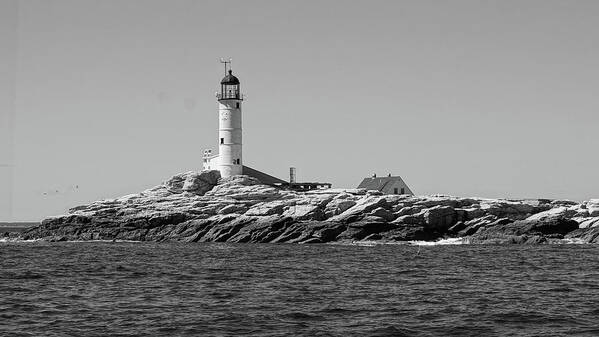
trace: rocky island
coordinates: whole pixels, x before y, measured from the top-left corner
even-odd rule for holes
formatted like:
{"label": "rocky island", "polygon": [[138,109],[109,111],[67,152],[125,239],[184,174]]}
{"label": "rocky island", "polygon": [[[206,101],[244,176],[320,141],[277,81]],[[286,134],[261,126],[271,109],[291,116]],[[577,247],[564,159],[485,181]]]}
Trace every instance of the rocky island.
{"label": "rocky island", "polygon": [[254,178],[242,175],[221,179],[219,171],[186,172],[174,176],[160,185],[137,194],[99,201],[72,208],[64,215],[47,218],[41,224],[22,233],[20,238],[25,240],[40,239],[54,241],[83,240],[108,240],[264,243],[314,243],[372,241],[384,243],[416,241],[436,241],[441,239],[458,238],[462,243],[529,244],[570,242],[599,243],[599,198],[580,203],[566,200],[533,199],[529,200],[516,200],[428,196],[384,195],[379,192],[359,189],[328,189],[300,192],[262,184]]}

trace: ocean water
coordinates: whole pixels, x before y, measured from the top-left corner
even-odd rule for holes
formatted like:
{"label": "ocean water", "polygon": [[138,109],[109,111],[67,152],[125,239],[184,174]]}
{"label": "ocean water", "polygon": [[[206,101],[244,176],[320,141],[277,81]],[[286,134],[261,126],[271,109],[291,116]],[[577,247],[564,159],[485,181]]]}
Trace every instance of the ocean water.
{"label": "ocean water", "polygon": [[508,336],[599,336],[599,245],[580,245],[495,246],[491,245],[364,245],[222,244],[202,244],[78,242],[54,243],[30,242],[2,242],[0,248],[0,336],[131,336],[144,335],[167,336]]}

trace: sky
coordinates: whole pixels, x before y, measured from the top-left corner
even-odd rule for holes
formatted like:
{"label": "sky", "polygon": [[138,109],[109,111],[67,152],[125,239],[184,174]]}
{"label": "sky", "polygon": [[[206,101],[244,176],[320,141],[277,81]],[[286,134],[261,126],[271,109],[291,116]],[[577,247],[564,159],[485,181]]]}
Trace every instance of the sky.
{"label": "sky", "polygon": [[0,0],[0,221],[35,221],[87,202],[138,192],[156,185],[175,174],[202,168],[202,153],[205,148],[217,149],[218,108],[214,94],[224,73],[219,57],[233,58],[233,68],[247,97],[243,109],[244,165],[287,179],[290,165],[297,168],[298,181],[332,182],[334,187],[355,187],[371,173],[400,175],[417,195],[441,194],[501,198],[547,198],[583,200],[599,196],[599,2],[595,1],[264,1],[102,0]]}

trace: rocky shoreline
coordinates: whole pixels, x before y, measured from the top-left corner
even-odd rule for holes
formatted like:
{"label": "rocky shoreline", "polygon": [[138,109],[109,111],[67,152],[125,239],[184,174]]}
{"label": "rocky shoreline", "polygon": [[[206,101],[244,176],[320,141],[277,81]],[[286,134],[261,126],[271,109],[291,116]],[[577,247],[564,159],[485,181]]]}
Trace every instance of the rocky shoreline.
{"label": "rocky shoreline", "polygon": [[531,200],[514,200],[425,196],[383,195],[377,192],[354,189],[333,189],[298,192],[265,185],[247,175],[221,179],[218,171],[201,172],[189,172],[177,175],[160,185],[137,194],[99,201],[73,208],[65,215],[48,218],[19,235],[20,239],[29,240],[40,239],[50,241],[91,240],[124,240],[147,241],[286,243],[316,243],[370,241],[382,242],[429,241],[451,238],[458,238],[465,243],[486,244],[534,244],[560,242],[571,240],[584,243],[599,243],[599,198],[580,203],[564,200],[535,199]]}

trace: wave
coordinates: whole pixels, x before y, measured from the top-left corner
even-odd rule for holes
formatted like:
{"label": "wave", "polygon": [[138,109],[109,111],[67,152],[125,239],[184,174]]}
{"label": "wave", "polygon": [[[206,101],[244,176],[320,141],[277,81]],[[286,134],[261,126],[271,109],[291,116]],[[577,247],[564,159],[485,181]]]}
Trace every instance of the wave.
{"label": "wave", "polygon": [[409,241],[408,243],[412,245],[425,246],[447,245],[458,245],[467,244],[467,243],[464,238],[458,238],[453,238],[443,239],[436,241]]}
{"label": "wave", "polygon": [[[470,245],[468,238],[459,237],[457,238],[452,238],[442,239],[435,241],[423,241],[419,240],[411,241],[377,241],[371,240],[344,242],[332,242],[328,244],[338,245],[361,246],[370,247],[380,245],[404,245],[427,246],[454,245]],[[588,244],[585,240],[578,238],[568,238],[564,239],[551,239],[546,243],[551,244],[579,245]]]}
{"label": "wave", "polygon": [[554,241],[550,241],[550,243],[559,244],[587,244],[589,243],[580,238],[566,238],[564,239],[558,239]]}
{"label": "wave", "polygon": [[380,245],[413,245],[424,246],[447,245],[455,245],[468,244],[463,238],[449,238],[435,241],[380,241],[372,240],[350,241],[331,242],[327,244],[335,245],[339,245],[360,246],[370,247]]}
{"label": "wave", "polygon": [[44,241],[43,239],[37,239],[25,240],[18,238],[8,238],[4,237],[6,238],[0,238],[0,243],[31,243],[35,242]]}

